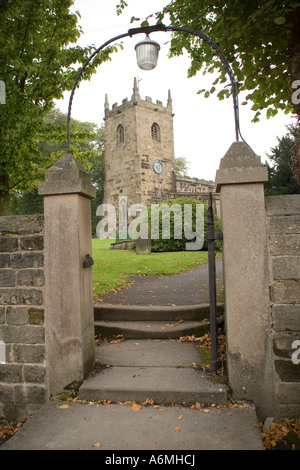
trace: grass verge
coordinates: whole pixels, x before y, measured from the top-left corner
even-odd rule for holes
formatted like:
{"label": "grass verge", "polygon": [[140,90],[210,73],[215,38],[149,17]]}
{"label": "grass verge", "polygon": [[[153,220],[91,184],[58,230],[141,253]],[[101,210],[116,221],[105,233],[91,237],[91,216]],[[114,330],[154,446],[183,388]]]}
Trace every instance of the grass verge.
{"label": "grass verge", "polygon": [[93,271],[94,303],[102,296],[111,291],[119,289],[128,284],[131,276],[156,275],[169,275],[187,271],[198,265],[208,263],[208,258],[207,252],[192,251],[159,253],[151,253],[151,255],[136,255],[135,251],[125,250],[110,250],[110,244],[114,241],[107,239],[93,239],[92,242],[94,266],[93,264]]}

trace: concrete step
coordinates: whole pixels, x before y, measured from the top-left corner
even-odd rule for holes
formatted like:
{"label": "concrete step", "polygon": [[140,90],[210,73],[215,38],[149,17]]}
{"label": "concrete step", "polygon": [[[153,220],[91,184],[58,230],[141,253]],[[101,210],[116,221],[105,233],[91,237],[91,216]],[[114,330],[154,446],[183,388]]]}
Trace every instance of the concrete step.
{"label": "concrete step", "polygon": [[185,321],[179,322],[175,321],[175,323],[163,321],[95,321],[95,334],[105,337],[109,337],[115,335],[123,335],[127,339],[151,338],[152,339],[156,338],[158,339],[177,338],[188,335],[195,335],[202,336],[209,328],[209,323],[205,320],[201,321]]}
{"label": "concrete step", "polygon": [[194,403],[222,405],[227,404],[227,391],[224,385],[209,379],[208,375],[199,368],[203,362],[203,356],[198,346],[194,343],[182,343],[175,341],[155,341],[142,340],[138,341],[126,341],[114,344],[103,343],[96,349],[96,364],[104,366],[100,372],[89,377],[81,386],[79,390],[79,398],[92,401],[110,400],[114,403],[130,401],[143,402],[151,398],[156,404],[171,404]]}
{"label": "concrete step", "polygon": [[96,347],[96,363],[116,367],[154,367],[188,367],[193,368],[195,364],[200,367],[205,361],[202,353],[199,347],[199,343],[180,343],[175,340],[143,340],[126,340],[119,343],[102,343]]}
{"label": "concrete step", "polygon": [[92,401],[109,400],[114,403],[122,403],[127,401],[144,402],[151,399],[156,403],[166,405],[171,404],[194,403],[224,405],[227,403],[226,389],[223,385],[214,383],[207,378],[205,372],[190,368],[160,367],[111,367],[99,373],[93,377],[88,378],[79,389],[79,398]]}
{"label": "concrete step", "polygon": [[[224,408],[192,409],[185,407],[169,406],[165,407],[143,406],[135,413],[129,405],[95,405],[67,402],[67,409],[61,409],[63,402],[49,401],[36,413],[31,416],[19,430],[8,441],[1,445],[0,450],[99,450],[103,452],[97,455],[97,463],[107,465],[107,451],[113,451],[112,457],[118,457],[117,451],[131,451],[130,456],[140,457],[140,461],[143,466],[143,459],[147,459],[145,465],[149,464],[152,455],[158,457],[154,452],[147,456],[145,451],[159,451],[162,459],[165,451],[174,450],[180,459],[183,450],[190,451],[191,457],[196,456],[195,462],[189,458],[184,462],[186,467],[199,468],[203,465],[203,454],[195,451],[208,450],[264,450],[254,407],[238,408]],[[182,466],[182,462],[178,461],[177,465]],[[144,451],[140,455],[137,451]]]}
{"label": "concrete step", "polygon": [[[94,315],[95,321],[168,321],[173,322],[181,320],[181,319],[189,321],[195,320],[198,321],[209,319],[210,308],[209,304],[200,304],[184,306],[148,306],[101,304],[96,304],[94,307]],[[221,303],[217,305],[217,311],[220,313],[224,311],[224,305]]]}

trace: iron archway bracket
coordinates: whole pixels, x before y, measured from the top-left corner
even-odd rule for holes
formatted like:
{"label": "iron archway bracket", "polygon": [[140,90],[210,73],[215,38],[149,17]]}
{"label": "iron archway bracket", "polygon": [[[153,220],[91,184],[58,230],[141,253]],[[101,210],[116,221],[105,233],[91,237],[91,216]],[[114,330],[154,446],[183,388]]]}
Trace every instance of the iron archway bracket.
{"label": "iron archway bracket", "polygon": [[162,24],[129,29],[126,33],[121,34],[110,39],[104,43],[92,53],[83,65],[76,78],[70,94],[67,119],[67,152],[70,153],[70,130],[71,112],[74,95],[79,82],[81,79],[84,71],[94,57],[106,47],[112,43],[121,39],[143,33],[148,34],[155,32],[170,32],[174,31],[187,33],[198,37],[207,43],[214,50],[221,60],[226,70],[231,82],[234,112],[235,129],[236,141],[239,141],[239,136],[244,141],[240,131],[239,120],[239,111],[237,86],[232,68],[231,67],[223,53],[217,44],[205,34],[196,30],[190,29],[183,27],[166,26]]}

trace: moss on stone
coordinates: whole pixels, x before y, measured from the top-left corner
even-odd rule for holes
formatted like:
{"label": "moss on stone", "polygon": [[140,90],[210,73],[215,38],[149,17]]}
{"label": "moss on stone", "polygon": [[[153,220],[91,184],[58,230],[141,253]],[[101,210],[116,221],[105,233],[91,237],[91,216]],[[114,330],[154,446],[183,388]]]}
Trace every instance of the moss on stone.
{"label": "moss on stone", "polygon": [[41,309],[30,309],[28,313],[29,319],[29,324],[34,325],[42,325],[44,322],[44,311]]}

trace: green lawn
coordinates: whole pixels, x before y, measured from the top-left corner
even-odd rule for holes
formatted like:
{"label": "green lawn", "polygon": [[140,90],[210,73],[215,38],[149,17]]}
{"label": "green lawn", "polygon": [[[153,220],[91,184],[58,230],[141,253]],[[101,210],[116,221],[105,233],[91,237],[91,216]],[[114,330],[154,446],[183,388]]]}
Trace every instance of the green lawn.
{"label": "green lawn", "polygon": [[151,253],[151,255],[136,255],[135,251],[121,250],[110,250],[110,245],[113,240],[92,239],[94,264],[93,269],[94,302],[103,295],[115,289],[118,289],[128,284],[131,276],[142,275],[176,274],[182,272],[187,271],[200,264],[206,264],[208,260],[207,252],[191,251],[164,253]]}

